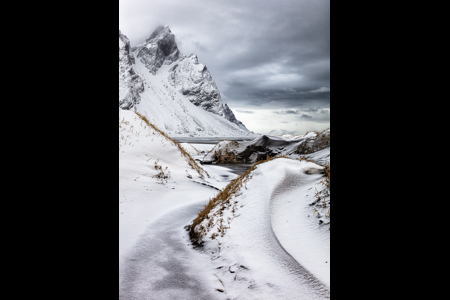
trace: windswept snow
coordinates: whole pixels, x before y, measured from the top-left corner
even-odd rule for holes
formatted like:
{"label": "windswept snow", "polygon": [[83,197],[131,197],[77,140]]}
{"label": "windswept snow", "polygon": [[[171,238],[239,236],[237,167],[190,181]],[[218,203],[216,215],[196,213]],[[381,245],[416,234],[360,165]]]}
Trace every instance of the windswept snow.
{"label": "windswept snow", "polygon": [[[187,232],[183,228],[202,208],[217,191],[228,183],[223,177],[236,178],[231,172],[217,170],[213,168],[208,169],[209,176],[202,177],[190,167],[178,149],[167,139],[149,127],[134,112],[119,110],[119,299],[221,299],[216,290],[222,286],[212,272],[209,258],[195,250],[190,245]],[[164,178],[160,175],[162,171],[170,177]],[[203,145],[204,150],[209,149]]]}
{"label": "windswept snow", "polygon": [[237,124],[232,123],[221,116],[207,111],[200,106],[196,106],[189,100],[187,96],[179,92],[180,87],[174,87],[171,82],[169,71],[173,66],[169,65],[162,65],[155,75],[151,74],[142,62],[138,60],[134,66],[136,72],[144,82],[145,88],[145,92],[141,94],[141,101],[136,107],[137,111],[145,115],[157,126],[171,136],[255,136],[247,130],[240,128]]}
{"label": "windswept snow", "polygon": [[330,232],[328,226],[320,225],[313,215],[314,211],[309,205],[315,201],[314,190],[323,177],[318,173],[322,167],[310,162],[287,159],[276,159],[272,161],[258,166],[245,186],[231,201],[231,205],[225,208],[219,206],[212,210],[208,218],[200,224],[209,229],[207,235],[203,238],[205,251],[209,253],[220,270],[217,275],[224,284],[225,290],[231,299],[322,299],[330,297]]}
{"label": "windswept snow", "polygon": [[[324,299],[330,296],[329,270],[330,266],[330,234],[327,226],[319,225],[311,204],[314,200],[314,191],[322,177],[318,172],[322,167],[310,162],[285,159],[278,159],[259,165],[239,195],[233,199],[236,210],[223,210],[223,220],[228,228],[225,235],[210,241],[211,234],[217,231],[218,222],[206,240],[204,248],[193,249],[187,232],[183,229],[218,191],[226,186],[236,175],[219,166],[209,165],[203,166],[210,176],[202,176],[190,167],[175,145],[149,127],[133,112],[120,110],[119,121],[119,299]],[[209,152],[214,145],[199,144],[191,146],[184,145],[190,153]],[[194,155],[197,159],[203,155]]]}

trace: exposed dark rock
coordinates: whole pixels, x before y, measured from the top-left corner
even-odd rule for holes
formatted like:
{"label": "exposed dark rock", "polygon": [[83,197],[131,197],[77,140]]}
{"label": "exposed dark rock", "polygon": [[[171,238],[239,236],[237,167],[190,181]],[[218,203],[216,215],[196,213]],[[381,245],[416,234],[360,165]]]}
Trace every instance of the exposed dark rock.
{"label": "exposed dark rock", "polygon": [[140,102],[140,93],[144,92],[144,87],[143,83],[141,79],[135,72],[132,67],[135,62],[133,55],[130,52],[130,42],[126,36],[121,34],[119,29],[119,107],[123,109],[130,109]]}
{"label": "exposed dark rock", "polygon": [[177,45],[175,41],[175,37],[167,25],[166,27],[161,26],[156,29],[146,41],[146,43],[140,46],[136,47],[135,52],[137,58],[141,60],[141,61],[152,74],[155,74],[156,72],[164,63],[169,64],[175,61],[179,58],[180,54]]}
{"label": "exposed dark rock", "polygon": [[213,150],[204,157],[203,164],[218,163],[252,163],[267,158],[267,156],[273,157],[277,155],[285,155],[287,156],[309,154],[330,147],[330,129],[318,134],[311,134],[295,139],[290,140],[284,138],[266,135],[261,136],[254,140],[249,142],[223,141],[216,145]]}
{"label": "exposed dark rock", "polygon": [[299,154],[308,154],[313,153],[331,146],[330,145],[330,129],[319,134],[315,137],[306,139],[306,141],[300,144],[297,149],[296,153]]}

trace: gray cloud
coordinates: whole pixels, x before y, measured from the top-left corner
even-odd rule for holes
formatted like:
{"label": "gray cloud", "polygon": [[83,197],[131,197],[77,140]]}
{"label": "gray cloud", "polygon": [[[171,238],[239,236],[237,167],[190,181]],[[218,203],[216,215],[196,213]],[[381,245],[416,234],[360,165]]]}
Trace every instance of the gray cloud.
{"label": "gray cloud", "polygon": [[313,119],[313,117],[305,114],[301,114],[303,115],[299,118],[301,119],[308,120]]}
{"label": "gray cloud", "polygon": [[[288,110],[297,110],[309,113],[308,109],[326,109],[329,114],[321,114],[329,119],[330,95],[330,1],[298,0],[262,1],[258,0],[231,0],[223,1],[193,0],[189,1],[179,0],[153,1],[143,0],[119,0],[119,29],[130,38],[133,45],[141,44],[158,25],[169,25],[175,36],[181,52],[187,55],[196,53],[200,62],[206,64],[217,84],[225,102],[235,111],[254,111],[254,115],[259,114],[257,109]],[[249,114],[242,113],[242,121],[246,123],[245,117]],[[319,118],[311,114],[314,121]],[[258,132],[258,127],[250,129]]]}
{"label": "gray cloud", "polygon": [[255,112],[254,111],[240,110],[235,110],[238,112],[248,114],[254,114]]}
{"label": "gray cloud", "polygon": [[291,110],[293,109],[290,110],[276,111],[273,113],[282,115],[287,114],[300,114],[300,111],[298,110]]}

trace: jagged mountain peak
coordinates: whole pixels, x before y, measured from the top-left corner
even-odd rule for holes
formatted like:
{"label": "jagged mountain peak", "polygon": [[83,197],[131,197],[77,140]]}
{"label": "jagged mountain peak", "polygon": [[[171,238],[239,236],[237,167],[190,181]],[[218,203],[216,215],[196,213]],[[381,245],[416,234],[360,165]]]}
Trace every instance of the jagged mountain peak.
{"label": "jagged mountain peak", "polygon": [[164,64],[169,64],[175,61],[180,58],[180,52],[177,45],[175,40],[175,36],[170,30],[169,26],[160,26],[152,33],[145,43],[133,49],[136,54],[136,57],[142,61],[153,75],[155,75],[157,70]]}
{"label": "jagged mountain peak", "polygon": [[151,41],[153,39],[158,37],[162,37],[166,36],[173,35],[173,34],[170,29],[169,26],[165,25],[167,26],[160,26],[156,28],[147,40],[147,42]]}

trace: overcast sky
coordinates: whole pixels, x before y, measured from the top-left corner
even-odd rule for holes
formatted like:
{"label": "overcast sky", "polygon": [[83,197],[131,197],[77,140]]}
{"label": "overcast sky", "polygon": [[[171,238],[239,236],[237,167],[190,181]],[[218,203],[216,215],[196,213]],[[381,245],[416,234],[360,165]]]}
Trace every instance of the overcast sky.
{"label": "overcast sky", "polygon": [[228,104],[235,114],[250,130],[260,133],[268,133],[272,130],[280,130],[295,131],[301,134],[311,130],[322,130],[330,127],[330,0],[324,0],[170,0],[119,0],[119,29],[131,40],[132,46],[144,42],[158,25],[168,25],[175,36],[180,51],[186,55],[193,53],[197,55],[200,62],[207,66],[221,93],[223,101]]}

